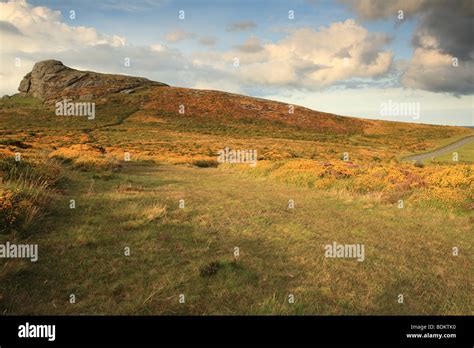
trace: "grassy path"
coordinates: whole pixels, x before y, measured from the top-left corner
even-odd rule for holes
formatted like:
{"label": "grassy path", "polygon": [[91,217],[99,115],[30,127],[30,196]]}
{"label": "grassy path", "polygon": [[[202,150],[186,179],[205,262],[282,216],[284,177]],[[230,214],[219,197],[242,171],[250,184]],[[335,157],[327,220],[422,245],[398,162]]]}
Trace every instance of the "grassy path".
{"label": "grassy path", "polygon": [[[48,232],[31,237],[29,243],[39,243],[40,260],[34,264],[27,261],[16,260],[0,263],[0,310],[7,314],[286,314],[473,314],[473,222],[468,217],[447,215],[442,212],[383,206],[302,188],[292,187],[264,179],[256,179],[234,172],[217,169],[126,162],[123,172],[116,174],[71,173],[72,180],[55,204],[56,209],[50,218]],[[344,244],[365,244],[365,260],[325,258],[324,246],[333,242]],[[69,199],[76,199],[76,209],[69,209]],[[69,294],[76,294],[76,304],[69,304]],[[295,209],[288,209],[288,199],[295,200]],[[452,256],[453,246],[459,247],[460,256]],[[288,294],[295,295],[295,303],[288,304]],[[240,250],[238,261],[234,260],[234,247]],[[396,302],[400,293],[405,297],[403,305]],[[179,294],[185,294],[185,304],[179,303]],[[130,248],[130,256],[123,255],[126,247]],[[179,208],[181,198],[186,206]]]}

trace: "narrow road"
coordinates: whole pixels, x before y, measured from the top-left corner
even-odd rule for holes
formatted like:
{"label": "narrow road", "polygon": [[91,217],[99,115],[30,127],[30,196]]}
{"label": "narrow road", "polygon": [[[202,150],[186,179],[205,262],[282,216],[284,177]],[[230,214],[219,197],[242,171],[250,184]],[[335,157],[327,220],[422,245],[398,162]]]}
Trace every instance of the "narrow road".
{"label": "narrow road", "polygon": [[455,142],[430,152],[416,155],[413,155],[403,158],[403,160],[410,161],[415,161],[421,163],[426,159],[430,159],[430,158],[439,156],[454,150],[469,143],[474,142],[474,135],[466,137]]}

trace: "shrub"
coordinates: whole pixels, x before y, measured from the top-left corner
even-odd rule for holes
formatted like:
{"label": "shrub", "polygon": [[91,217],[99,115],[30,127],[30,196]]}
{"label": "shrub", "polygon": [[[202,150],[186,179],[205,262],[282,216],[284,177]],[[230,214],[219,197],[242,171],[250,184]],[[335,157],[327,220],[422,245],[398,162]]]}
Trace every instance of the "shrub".
{"label": "shrub", "polygon": [[14,146],[18,148],[24,149],[31,148],[32,146],[25,143],[21,140],[15,139],[8,139],[4,140],[1,140],[0,143],[2,145]]}
{"label": "shrub", "polygon": [[0,190],[0,233],[4,233],[11,230],[18,220],[20,213],[16,206],[17,205],[15,200],[14,193],[10,190],[2,188]]}
{"label": "shrub", "polygon": [[200,268],[200,276],[203,277],[209,277],[214,275],[222,268],[222,264],[220,262],[214,261],[205,265]]}
{"label": "shrub", "polygon": [[45,215],[45,209],[50,200],[51,189],[55,186],[63,179],[60,166],[57,162],[49,159],[43,162],[31,162],[24,160],[17,162],[10,158],[2,158],[0,161],[0,170],[3,176],[3,180],[0,185],[0,234],[11,233],[28,234],[32,232],[33,228],[41,222]]}
{"label": "shrub", "polygon": [[416,161],[414,164],[415,167],[422,168],[424,167],[424,164],[421,162]]}
{"label": "shrub", "polygon": [[201,159],[197,160],[195,160],[191,163],[194,165],[198,167],[214,167],[214,168],[218,166],[218,164],[217,160]]}
{"label": "shrub", "polygon": [[385,164],[374,164],[362,167],[351,163],[339,161],[323,162],[300,159],[284,161],[261,161],[256,168],[241,165],[235,167],[248,172],[256,176],[268,176],[287,183],[319,189],[342,189],[361,194],[380,194],[384,200],[391,203],[396,202],[400,199],[409,199],[413,202],[426,203],[447,207],[472,207],[474,199],[474,165],[465,164],[429,166],[428,167],[397,163]]}
{"label": "shrub", "polygon": [[59,160],[63,163],[71,164],[72,167],[83,171],[104,171],[108,170],[117,171],[122,167],[119,161],[113,154],[106,154],[103,148],[96,146],[91,146],[87,144],[77,144],[69,147],[65,147],[57,149],[49,154],[50,158],[55,158]]}

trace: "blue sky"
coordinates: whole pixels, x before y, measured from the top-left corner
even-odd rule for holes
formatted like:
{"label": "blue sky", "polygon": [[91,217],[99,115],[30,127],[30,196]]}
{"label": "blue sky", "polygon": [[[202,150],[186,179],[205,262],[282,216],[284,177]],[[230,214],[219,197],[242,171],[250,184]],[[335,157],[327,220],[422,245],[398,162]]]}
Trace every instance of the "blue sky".
{"label": "blue sky", "polygon": [[[456,33],[441,32],[429,25],[432,14],[440,10],[421,0],[421,6],[414,7],[405,0],[380,0],[372,10],[356,0],[274,1],[197,0],[193,1],[148,0],[60,1],[31,0],[20,5],[5,4],[0,19],[4,29],[0,34],[2,40],[3,92],[11,93],[18,74],[27,72],[38,59],[55,58],[72,67],[142,76],[182,87],[216,89],[274,99],[344,115],[415,122],[473,126],[472,59],[461,61],[457,70],[448,66],[457,52],[446,51],[442,45],[450,34],[456,42]],[[389,100],[400,103],[409,101],[419,103],[422,117],[395,114],[387,116],[380,113],[380,105]],[[14,57],[22,57],[22,69],[8,69]],[[131,59],[133,65],[124,68],[122,62],[125,55]],[[13,36],[11,26],[17,27],[23,40]],[[404,20],[397,20],[397,9],[404,9]],[[238,70],[231,64],[235,56],[241,61]],[[185,20],[179,20],[177,13],[185,10]],[[294,10],[294,20],[288,19],[288,10]],[[351,57],[347,67],[342,65],[344,57]],[[69,19],[69,10],[75,10],[75,19]],[[415,36],[422,38],[421,43],[412,43]],[[42,40],[46,43],[43,49],[35,43]],[[19,20],[18,12],[23,18],[31,16],[31,20]],[[42,5],[46,10],[37,10]]]}
{"label": "blue sky", "polygon": [[[72,1],[63,0],[43,1],[34,0],[29,3],[39,6],[47,6],[61,11],[64,15],[64,22],[77,26],[91,26],[104,34],[124,36],[135,45],[152,44],[164,39],[170,28],[196,31],[219,38],[216,48],[225,49],[244,40],[251,34],[270,41],[281,39],[284,35],[279,29],[307,26],[316,28],[328,25],[333,22],[343,21],[354,17],[345,4],[330,0],[300,1],[292,1],[290,6],[287,1],[242,0],[184,1],[157,0],[153,1],[118,1],[114,5],[112,1],[105,1],[101,4],[94,0]],[[400,58],[409,58],[413,49],[410,44],[410,37],[415,25],[414,20],[405,20],[401,26],[385,20],[372,21],[363,21],[365,27],[374,32],[396,33],[393,43],[389,45]],[[234,32],[225,31],[231,22],[252,21],[258,25],[250,31]],[[186,20],[182,21],[177,20],[179,10],[185,10]],[[76,18],[72,21],[67,15],[71,9],[76,11]],[[294,20],[287,20],[289,10],[296,11]],[[180,45],[184,49],[190,49],[190,43]],[[126,3],[131,3],[131,5],[120,7]]]}

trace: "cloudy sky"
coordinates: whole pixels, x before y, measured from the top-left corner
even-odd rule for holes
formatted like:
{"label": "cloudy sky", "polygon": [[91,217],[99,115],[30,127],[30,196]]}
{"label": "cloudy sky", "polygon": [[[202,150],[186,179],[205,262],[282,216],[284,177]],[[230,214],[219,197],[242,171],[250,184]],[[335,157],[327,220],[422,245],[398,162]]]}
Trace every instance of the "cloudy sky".
{"label": "cloudy sky", "polygon": [[[48,1],[31,0],[27,1],[0,2],[0,91],[1,95],[15,93],[22,77],[29,72],[36,61],[56,58],[72,68],[142,76],[176,86],[220,90],[267,98],[343,115],[426,123],[474,126],[473,100],[474,88],[474,0],[308,0],[300,1],[272,0],[194,0],[182,1],[160,0],[84,0],[80,1],[54,0]],[[420,115],[385,114],[380,111],[389,103],[419,103]]]}

